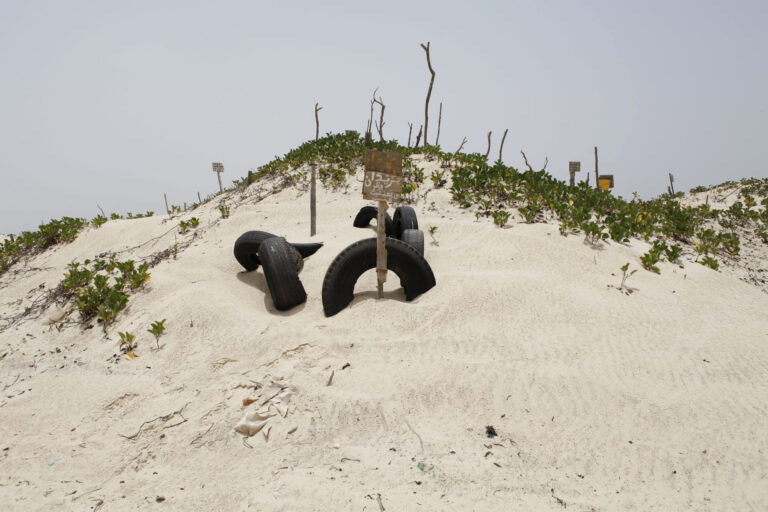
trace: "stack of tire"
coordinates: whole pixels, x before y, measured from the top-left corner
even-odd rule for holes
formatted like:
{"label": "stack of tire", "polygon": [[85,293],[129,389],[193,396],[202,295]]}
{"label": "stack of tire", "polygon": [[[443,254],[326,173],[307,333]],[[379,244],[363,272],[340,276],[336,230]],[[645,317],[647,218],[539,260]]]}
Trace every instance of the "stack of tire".
{"label": "stack of tire", "polygon": [[[393,271],[399,278],[406,295],[406,300],[410,301],[435,286],[436,282],[431,268],[424,257],[424,233],[418,229],[418,223],[415,211],[410,206],[399,206],[395,211],[393,220],[387,213],[385,223],[387,258],[387,269]],[[327,317],[333,316],[345,308],[353,299],[355,283],[363,273],[376,267],[376,237],[359,241],[346,248],[333,260],[326,273],[323,284],[322,297],[324,312]],[[361,209],[353,222],[354,227],[367,227],[372,219],[377,217],[378,211],[376,207],[366,206]]]}
{"label": "stack of tire", "polygon": [[307,295],[298,275],[303,267],[303,260],[318,251],[324,245],[320,243],[310,243],[300,244],[287,242],[284,238],[262,231],[248,231],[240,236],[236,241],[234,247],[234,254],[237,261],[249,272],[255,270],[261,265],[263,270],[268,287],[276,309],[282,311],[288,310],[306,301]]}

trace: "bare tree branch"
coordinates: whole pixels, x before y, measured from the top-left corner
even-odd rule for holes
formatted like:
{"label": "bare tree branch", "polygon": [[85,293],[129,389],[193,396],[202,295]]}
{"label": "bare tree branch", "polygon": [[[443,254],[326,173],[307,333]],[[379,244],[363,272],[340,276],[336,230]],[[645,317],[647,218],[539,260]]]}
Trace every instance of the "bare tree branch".
{"label": "bare tree branch", "polygon": [[442,110],[442,102],[440,103],[439,114],[438,127],[436,140],[435,141],[435,146],[439,146],[439,138],[441,126]]}
{"label": "bare tree branch", "polygon": [[370,117],[368,122],[366,131],[365,136],[365,142],[368,143],[372,141],[372,135],[373,119],[375,100],[376,93],[378,90],[378,86],[373,93],[373,98],[370,103]]}
{"label": "bare tree branch", "polygon": [[527,158],[523,150],[521,150],[521,154],[523,155],[524,159],[526,165],[530,171],[534,171],[533,170],[532,168],[528,162]]}
{"label": "bare tree branch", "polygon": [[487,149],[485,156],[487,160],[487,158],[490,152],[491,142],[491,137],[492,131],[489,131],[487,135],[488,142]]}
{"label": "bare tree branch", "polygon": [[542,170],[546,170],[546,168],[548,164],[548,158],[549,157],[545,156],[545,162],[543,167]]}
{"label": "bare tree branch", "polygon": [[319,119],[318,112],[324,107],[318,107],[319,103],[315,103],[315,109],[316,129],[316,135],[315,140],[317,141],[319,137]]}
{"label": "bare tree branch", "polygon": [[411,145],[411,139],[413,124],[409,122],[408,124],[409,126],[408,145],[409,148]]}
{"label": "bare tree branch", "polygon": [[382,143],[384,140],[383,136],[384,116],[385,106],[383,100],[380,95],[378,99],[374,98],[374,102],[380,105],[381,108],[380,119],[376,126],[379,134],[380,140]]}
{"label": "bare tree branch", "polygon": [[458,153],[459,153],[466,143],[468,138],[464,137],[459,147],[456,151],[453,156],[454,159]]}
{"label": "bare tree branch", "polygon": [[418,148],[420,139],[421,139],[423,126],[420,126],[419,132],[418,132],[415,143],[414,148]]}
{"label": "bare tree branch", "polygon": [[499,161],[502,161],[502,154],[504,142],[508,131],[506,128],[502,138],[500,147],[499,152]]}
{"label": "bare tree branch", "polygon": [[424,135],[424,145],[426,148],[427,142],[428,118],[428,111],[429,103],[435,78],[435,72],[431,66],[430,51],[430,42],[426,43],[426,47],[423,43],[421,46],[425,51],[427,60],[428,68],[431,74],[431,78],[425,103],[425,112]]}

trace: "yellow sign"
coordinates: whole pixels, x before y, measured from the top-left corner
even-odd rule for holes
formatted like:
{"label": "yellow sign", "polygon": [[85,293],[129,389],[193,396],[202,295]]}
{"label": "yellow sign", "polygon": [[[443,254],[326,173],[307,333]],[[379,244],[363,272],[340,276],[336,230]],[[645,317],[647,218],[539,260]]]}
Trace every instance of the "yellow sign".
{"label": "yellow sign", "polygon": [[598,188],[601,190],[608,190],[614,186],[614,182],[613,175],[599,175],[598,180]]}

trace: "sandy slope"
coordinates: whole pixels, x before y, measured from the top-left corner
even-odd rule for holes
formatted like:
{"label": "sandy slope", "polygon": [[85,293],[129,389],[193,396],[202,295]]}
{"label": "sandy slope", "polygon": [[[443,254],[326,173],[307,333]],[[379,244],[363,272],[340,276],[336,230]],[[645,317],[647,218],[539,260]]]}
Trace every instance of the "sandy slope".
{"label": "sandy slope", "polygon": [[[0,334],[0,501],[7,510],[133,510],[154,507],[175,510],[560,510],[758,510],[768,500],[768,294],[732,276],[694,264],[660,264],[661,276],[641,270],[630,278],[631,296],[616,290],[624,262],[637,269],[647,243],[608,244],[597,250],[583,244],[580,236],[560,237],[554,224],[516,225],[504,230],[450,205],[447,190],[433,191],[417,205],[421,227],[436,226],[439,245],[427,245],[426,254],[437,280],[437,288],[407,304],[393,274],[386,286],[388,300],[376,301],[374,272],[362,276],[353,306],[331,319],[323,316],[320,294],[326,268],[343,247],[374,232],[352,228],[352,217],[364,203],[354,183],[350,194],[319,191],[318,237],[326,246],[306,261],[300,278],[309,294],[307,303],[285,314],[273,310],[262,272],[244,273],[232,256],[233,241],[247,229],[266,229],[295,241],[308,241],[308,194],[290,189],[257,202],[257,185],[244,196],[231,192],[232,217],[222,221],[213,202],[180,218],[200,217],[199,237],[175,259],[153,268],[150,290],[136,295],[106,339],[99,328],[45,326],[46,317],[26,320]],[[56,286],[68,262],[153,241],[119,256],[139,258],[173,245],[177,219],[115,220],[33,260],[0,279],[0,318],[21,310],[45,289]],[[243,414],[242,399],[259,396],[253,385],[280,375],[294,390],[287,416],[273,418],[269,441],[259,434],[245,442],[233,429]],[[140,358],[114,361],[119,330],[138,334]],[[157,352],[147,327],[166,317],[168,330]],[[485,426],[493,426],[499,436],[488,439]]]}

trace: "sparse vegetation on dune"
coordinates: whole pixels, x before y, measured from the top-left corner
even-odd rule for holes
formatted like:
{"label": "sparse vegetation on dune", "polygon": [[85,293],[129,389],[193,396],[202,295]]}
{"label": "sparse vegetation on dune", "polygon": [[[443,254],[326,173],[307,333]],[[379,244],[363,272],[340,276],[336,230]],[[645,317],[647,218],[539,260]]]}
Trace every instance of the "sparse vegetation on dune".
{"label": "sparse vegetation on dune", "polygon": [[[651,261],[666,256],[669,261],[676,261],[686,246],[710,268],[717,268],[717,256],[735,257],[739,254],[740,242],[738,231],[753,233],[768,244],[768,179],[751,178],[710,187],[695,187],[691,192],[702,192],[729,187],[738,187],[738,199],[726,209],[717,209],[707,204],[692,206],[683,204],[684,193],[668,194],[649,200],[641,200],[636,196],[629,201],[581,182],[572,186],[554,177],[545,170],[519,170],[498,160],[491,163],[486,155],[478,153],[446,153],[438,146],[427,145],[419,148],[401,145],[395,140],[373,142],[353,130],[311,140],[259,167],[249,180],[255,185],[262,180],[279,178],[273,192],[308,181],[308,165],[316,166],[320,181],[325,187],[336,190],[349,188],[349,179],[361,166],[365,149],[403,153],[404,202],[416,201],[420,188],[430,185],[434,188],[448,187],[454,202],[462,208],[474,208],[477,217],[489,217],[500,228],[516,220],[528,223],[558,221],[561,235],[583,234],[586,243],[596,244],[609,240],[624,244],[631,239],[642,239],[650,243],[658,239],[665,249],[655,246],[646,256],[648,270],[658,269]],[[26,232],[0,245],[0,275],[20,258],[33,255],[54,245],[71,241],[88,225],[99,227],[109,220],[101,215],[90,221],[66,217],[41,226],[37,232]],[[429,180],[412,157],[418,153],[428,160],[439,162],[442,170],[432,172]],[[233,181],[235,190],[243,191],[248,187],[249,177]],[[195,226],[191,220],[179,224],[182,233]],[[219,207],[223,218],[229,217],[230,207],[223,204]],[[128,218],[150,217],[153,212],[148,212]]]}

